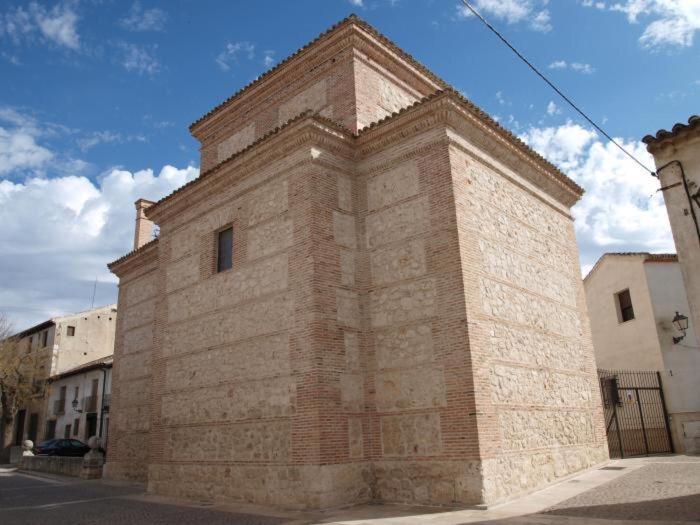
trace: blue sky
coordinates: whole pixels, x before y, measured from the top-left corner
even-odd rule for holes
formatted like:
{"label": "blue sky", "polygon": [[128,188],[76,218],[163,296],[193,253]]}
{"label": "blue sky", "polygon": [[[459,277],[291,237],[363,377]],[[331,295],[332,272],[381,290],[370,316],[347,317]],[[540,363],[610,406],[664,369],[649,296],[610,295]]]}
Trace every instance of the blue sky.
{"label": "blue sky", "polygon": [[[659,185],[611,148],[472,17],[466,16],[455,0],[314,0],[257,2],[237,1],[114,1],[10,2],[0,4],[0,179],[0,306],[20,329],[53,315],[89,308],[95,277],[98,281],[95,305],[116,301],[115,279],[105,270],[105,264],[131,248],[134,200],[140,196],[157,199],[198,174],[198,145],[186,129],[191,122],[349,13],[357,13],[574,177],[589,193],[574,211],[584,272],[605,251],[644,250],[673,251],[665,210],[659,195],[649,197]],[[638,139],[700,111],[700,78],[697,33],[700,28],[700,0],[474,0],[478,8],[537,65],[611,133],[652,166]]]}

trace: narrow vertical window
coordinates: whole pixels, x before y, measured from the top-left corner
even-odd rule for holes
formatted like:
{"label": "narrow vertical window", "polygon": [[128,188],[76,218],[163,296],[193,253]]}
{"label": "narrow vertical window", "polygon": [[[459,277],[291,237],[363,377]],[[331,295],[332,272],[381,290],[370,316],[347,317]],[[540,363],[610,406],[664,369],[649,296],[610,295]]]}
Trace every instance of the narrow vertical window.
{"label": "narrow vertical window", "polygon": [[617,293],[616,295],[618,310],[618,319],[621,323],[632,320],[636,317],[635,316],[630,293],[629,289]]}
{"label": "narrow vertical window", "polygon": [[232,268],[232,253],[233,249],[232,240],[232,228],[228,228],[218,233],[217,254],[217,272],[221,272]]}
{"label": "narrow vertical window", "polygon": [[73,326],[68,326],[67,329],[67,336],[74,336],[75,334],[75,327]]}

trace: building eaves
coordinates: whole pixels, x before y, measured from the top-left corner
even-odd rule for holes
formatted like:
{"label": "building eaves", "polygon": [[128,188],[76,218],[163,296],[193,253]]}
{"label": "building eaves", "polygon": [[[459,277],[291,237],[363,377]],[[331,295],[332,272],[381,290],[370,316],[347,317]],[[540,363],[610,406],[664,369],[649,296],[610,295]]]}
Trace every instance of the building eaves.
{"label": "building eaves", "polygon": [[76,375],[97,369],[107,368],[111,368],[113,364],[113,354],[102,358],[85,363],[61,373],[50,376],[48,380],[51,382],[67,377]]}
{"label": "building eaves", "polygon": [[129,259],[145,251],[149,248],[153,246],[158,242],[158,238],[156,238],[138,248],[131,251],[117,259],[107,264],[108,269],[111,271],[113,267],[124,262]]}
{"label": "building eaves", "polygon": [[448,87],[425,97],[411,105],[389,115],[378,121],[372,123],[358,131],[358,137],[402,115],[442,97],[449,97],[459,103],[460,106],[476,117],[483,123],[497,133],[504,139],[515,146],[518,150],[530,158],[552,174],[562,183],[579,195],[584,194],[584,189],[577,184],[556,166],[538,153],[511,132],[502,126],[476,105],[464,97],[454,88]]}
{"label": "building eaves", "polygon": [[314,120],[326,126],[330,127],[346,136],[351,137],[352,133],[346,128],[333,120],[315,113],[311,110],[307,110],[265,134],[241,150],[234,153],[214,166],[202,173],[196,178],[176,189],[168,195],[162,198],[150,206],[146,211],[147,216],[164,203],[178,194],[190,188],[200,184],[209,177],[231,162],[268,141],[288,128],[305,120]]}
{"label": "building eaves", "polygon": [[657,131],[655,135],[647,135],[641,140],[649,147],[653,147],[667,141],[671,141],[684,133],[695,130],[700,130],[700,116],[696,115],[693,115],[688,118],[688,124],[680,123],[675,124],[670,131],[663,129]]}
{"label": "building eaves", "polygon": [[632,252],[606,252],[599,258],[584,279],[585,282],[598,268],[606,257],[644,257],[644,262],[678,262],[677,254],[669,253]]}
{"label": "building eaves", "polygon": [[27,336],[50,327],[54,325],[55,323],[54,319],[49,319],[22,331],[18,333],[13,336],[21,339]]}
{"label": "building eaves", "polygon": [[260,84],[286,65],[328,36],[347,26],[354,24],[366,31],[416,69],[438,85],[444,87],[449,85],[411,55],[402,49],[372,26],[353,13],[316,37],[270,69],[265,72],[198,119],[188,127],[191,132],[201,123],[232,103],[254,87]]}

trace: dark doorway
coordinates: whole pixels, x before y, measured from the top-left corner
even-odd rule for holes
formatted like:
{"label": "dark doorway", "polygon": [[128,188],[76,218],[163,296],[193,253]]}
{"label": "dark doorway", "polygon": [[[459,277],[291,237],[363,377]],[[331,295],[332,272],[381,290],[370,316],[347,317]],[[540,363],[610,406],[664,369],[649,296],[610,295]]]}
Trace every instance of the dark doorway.
{"label": "dark doorway", "polygon": [[14,445],[19,447],[22,443],[24,433],[26,414],[26,410],[23,409],[18,412],[16,417],[15,424],[15,432]]}
{"label": "dark doorway", "polygon": [[91,437],[97,434],[97,413],[88,413],[86,416],[85,442]]}
{"label": "dark doorway", "polygon": [[604,409],[606,432],[611,458],[615,458],[673,452],[673,450],[660,374],[654,371],[622,371],[598,370]]}
{"label": "dark doorway", "polygon": [[28,439],[32,441],[35,445],[37,440],[38,426],[38,422],[39,414],[37,413],[30,414],[28,430]]}
{"label": "dark doorway", "polygon": [[46,440],[53,439],[55,438],[56,428],[56,420],[47,420],[44,438]]}

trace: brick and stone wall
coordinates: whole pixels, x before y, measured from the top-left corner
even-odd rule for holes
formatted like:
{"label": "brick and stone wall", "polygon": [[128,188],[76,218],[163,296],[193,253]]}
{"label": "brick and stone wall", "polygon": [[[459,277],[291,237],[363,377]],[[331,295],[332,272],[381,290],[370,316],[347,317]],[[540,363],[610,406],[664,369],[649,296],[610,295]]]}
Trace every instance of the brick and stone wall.
{"label": "brick and stone wall", "polygon": [[[408,106],[435,87],[435,80],[381,39],[348,21],[294,60],[192,128],[201,142],[204,171],[288,118],[311,108],[340,122],[312,116],[297,119],[145,212],[160,228],[160,240],[111,265],[121,279],[115,379],[116,456],[109,455],[108,472],[136,472],[155,493],[179,497],[231,500],[296,507],[327,507],[373,500],[453,505],[500,501],[604,460],[606,450],[588,326],[569,207],[579,195],[557,170],[514,146],[514,140],[483,125],[483,118],[453,93],[439,94],[358,134],[350,132]],[[217,232],[233,227],[233,268],[215,272]]]}
{"label": "brick and stone wall", "polygon": [[586,313],[572,220],[566,207],[552,204],[544,193],[531,192],[518,173],[499,169],[487,151],[477,158],[470,149],[466,139],[458,138],[450,148],[460,235],[460,246],[465,276],[465,292],[469,321],[469,340],[475,379],[478,389],[476,408],[485,421],[480,429],[484,501],[501,501],[607,459],[594,357]]}
{"label": "brick and stone wall", "polygon": [[152,387],[151,364],[152,365],[155,324],[155,303],[157,299],[157,246],[150,245],[142,257],[143,262],[129,274],[120,278],[118,309],[123,309],[124,315],[117,316],[117,323],[112,384],[112,395],[108,444],[110,459],[105,475],[115,479],[146,481],[148,465],[150,458],[150,414]]}

